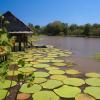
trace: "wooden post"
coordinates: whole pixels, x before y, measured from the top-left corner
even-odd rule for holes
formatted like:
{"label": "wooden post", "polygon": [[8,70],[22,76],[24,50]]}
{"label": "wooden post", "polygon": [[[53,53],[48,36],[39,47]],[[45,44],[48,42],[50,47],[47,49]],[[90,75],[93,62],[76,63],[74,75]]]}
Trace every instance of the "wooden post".
{"label": "wooden post", "polygon": [[19,51],[21,51],[21,35],[17,36],[19,37]]}

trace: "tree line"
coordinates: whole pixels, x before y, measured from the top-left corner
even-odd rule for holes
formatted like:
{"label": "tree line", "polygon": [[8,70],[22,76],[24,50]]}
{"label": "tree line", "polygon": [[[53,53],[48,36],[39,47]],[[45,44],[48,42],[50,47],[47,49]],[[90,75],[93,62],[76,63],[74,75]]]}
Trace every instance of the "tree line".
{"label": "tree line", "polygon": [[90,37],[100,37],[100,24],[88,24],[90,23],[83,25],[71,24],[71,25],[67,23],[63,23],[59,21],[54,21],[54,22],[47,24],[49,25],[43,26],[42,27],[38,25],[33,26],[35,25],[31,24],[30,22],[28,26],[33,30],[35,34],[41,34],[51,36],[59,36],[57,35],[64,36],[75,36]]}

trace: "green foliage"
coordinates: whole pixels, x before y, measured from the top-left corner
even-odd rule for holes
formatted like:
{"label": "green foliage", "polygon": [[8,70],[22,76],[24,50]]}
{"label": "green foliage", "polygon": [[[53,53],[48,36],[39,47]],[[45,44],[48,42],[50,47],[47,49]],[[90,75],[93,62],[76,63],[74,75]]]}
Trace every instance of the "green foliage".
{"label": "green foliage", "polygon": [[89,24],[81,25],[73,24],[69,25],[69,24],[58,21],[53,21],[55,22],[50,23],[47,25],[43,27],[41,27],[38,25],[34,26],[31,24],[29,24],[29,26],[35,33],[40,34],[52,36],[60,35],[63,36],[75,36],[90,37],[100,37],[100,24],[94,24],[92,25],[88,23]]}
{"label": "green foliage", "polygon": [[8,64],[7,62],[4,62],[0,64],[0,76],[2,76],[2,78],[5,78],[7,74]]}
{"label": "green foliage", "polygon": [[22,67],[26,66],[25,65],[25,61],[22,59],[21,58],[18,62],[18,66],[19,65]]}

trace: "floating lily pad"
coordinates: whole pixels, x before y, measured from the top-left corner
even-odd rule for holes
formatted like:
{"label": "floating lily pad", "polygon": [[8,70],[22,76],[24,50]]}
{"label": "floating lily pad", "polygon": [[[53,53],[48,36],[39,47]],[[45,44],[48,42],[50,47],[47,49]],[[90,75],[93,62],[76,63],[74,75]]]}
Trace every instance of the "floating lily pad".
{"label": "floating lily pad", "polygon": [[48,80],[45,78],[34,78],[34,82],[33,80],[34,83],[39,83],[37,84],[45,82]]}
{"label": "floating lily pad", "polygon": [[66,73],[62,70],[50,70],[49,73],[52,74],[63,74]]}
{"label": "floating lily pad", "polygon": [[66,63],[60,62],[56,62],[58,63],[53,63],[53,65],[61,67],[64,66],[66,66]]}
{"label": "floating lily pad", "polygon": [[74,98],[77,94],[81,93],[81,92],[80,88],[76,87],[74,87],[65,85],[57,89],[54,89],[54,92],[61,97],[66,98]]}
{"label": "floating lily pad", "polygon": [[90,86],[85,88],[84,93],[87,93],[92,96],[99,100],[100,100],[100,87],[94,87]]}
{"label": "floating lily pad", "polygon": [[7,93],[7,90],[0,90],[0,100],[3,100],[5,97]]}
{"label": "floating lily pad", "polygon": [[16,76],[21,73],[18,71],[8,71],[7,74],[9,76]]}
{"label": "floating lily pad", "polygon": [[91,96],[87,94],[78,94],[75,98],[75,100],[97,100]]}
{"label": "floating lily pad", "polygon": [[17,94],[17,100],[26,100],[30,98],[32,96],[30,94],[26,93],[21,93]]}
{"label": "floating lily pad", "polygon": [[55,59],[50,61],[54,62],[58,63],[56,62],[60,63],[65,61],[63,60]]}
{"label": "floating lily pad", "polygon": [[49,73],[45,72],[34,72],[34,77],[48,77],[49,75]]}
{"label": "floating lily pad", "polygon": [[65,80],[63,80],[64,84],[69,85],[76,86],[80,86],[86,83],[85,82],[83,79],[77,78],[68,78]]}
{"label": "floating lily pad", "polygon": [[50,57],[47,57],[42,59],[46,60],[54,60],[56,58]]}
{"label": "floating lily pad", "polygon": [[67,79],[67,76],[63,75],[53,75],[49,77],[52,79],[58,80],[62,81]]}
{"label": "floating lily pad", "polygon": [[100,78],[100,73],[99,73],[89,72],[91,73],[86,73],[85,76],[88,77],[96,78]]}
{"label": "floating lily pad", "polygon": [[80,72],[78,70],[70,69],[65,71],[67,72],[65,73],[75,75],[76,74],[80,74]]}
{"label": "floating lily pad", "polygon": [[34,64],[39,64],[39,62],[33,61],[35,62],[29,62],[33,65],[31,66],[34,66]]}
{"label": "floating lily pad", "polygon": [[95,86],[100,86],[100,78],[89,78],[85,80],[88,85]]}
{"label": "floating lily pad", "polygon": [[53,89],[58,87],[64,84],[60,81],[56,80],[49,80],[46,82],[41,84],[42,87],[43,85],[43,88],[48,89]]}
{"label": "floating lily pad", "polygon": [[57,58],[59,56],[55,55],[49,55],[46,57],[51,58]]}
{"label": "floating lily pad", "polygon": [[25,64],[24,68],[25,67],[29,67],[30,69],[33,65],[31,63]]}
{"label": "floating lily pad", "polygon": [[[2,80],[4,81],[0,81],[0,89],[7,88],[9,88],[11,83],[11,81],[9,80]],[[12,86],[11,87],[16,85],[17,83],[14,81],[12,81]]]}
{"label": "floating lily pad", "polygon": [[32,95],[32,96],[34,100],[45,100],[43,99],[48,100],[60,100],[60,99],[54,92],[50,91],[42,91],[38,92]]}
{"label": "floating lily pad", "polygon": [[60,68],[56,67],[51,66],[44,69],[49,70],[56,70]]}
{"label": "floating lily pad", "polygon": [[41,68],[45,68],[51,66],[47,64],[36,64],[32,67]]}
{"label": "floating lily pad", "polygon": [[42,63],[40,62],[45,63],[50,62],[50,60],[46,60],[48,59],[44,60],[37,60],[37,62],[39,62]]}
{"label": "floating lily pad", "polygon": [[20,68],[17,70],[23,73],[32,73],[33,71],[37,71],[35,70],[37,69],[30,67],[25,68],[27,67],[23,68]]}
{"label": "floating lily pad", "polygon": [[34,84],[30,86],[27,86],[30,84],[26,83],[25,84],[24,83],[20,89],[20,92],[25,93],[34,93],[40,91],[42,87],[40,85],[36,84]]}

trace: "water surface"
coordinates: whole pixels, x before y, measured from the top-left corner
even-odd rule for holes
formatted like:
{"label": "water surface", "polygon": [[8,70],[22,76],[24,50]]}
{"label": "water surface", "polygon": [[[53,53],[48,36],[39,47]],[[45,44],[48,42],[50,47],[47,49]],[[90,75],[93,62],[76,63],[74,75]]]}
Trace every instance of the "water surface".
{"label": "water surface", "polygon": [[68,37],[54,36],[40,36],[44,39],[38,42],[40,44],[46,45],[47,44],[52,45],[56,47],[64,50],[68,50],[72,51],[75,56],[82,57],[91,56],[95,54],[100,52],[100,38],[88,38],[74,37]]}

